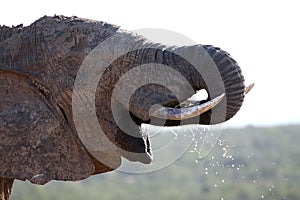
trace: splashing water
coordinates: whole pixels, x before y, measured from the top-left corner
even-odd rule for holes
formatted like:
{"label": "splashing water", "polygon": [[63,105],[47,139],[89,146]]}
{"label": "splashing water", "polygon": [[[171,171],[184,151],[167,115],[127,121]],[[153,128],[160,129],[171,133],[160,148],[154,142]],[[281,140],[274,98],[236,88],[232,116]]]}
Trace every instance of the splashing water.
{"label": "splashing water", "polygon": [[213,149],[218,143],[219,138],[221,134],[222,129],[223,125],[216,125],[214,126],[197,126],[189,127],[189,133],[190,131],[193,135],[194,139],[194,144],[193,149],[189,152],[194,153],[196,153],[198,158],[194,161],[197,163],[200,161],[195,161],[206,158]]}

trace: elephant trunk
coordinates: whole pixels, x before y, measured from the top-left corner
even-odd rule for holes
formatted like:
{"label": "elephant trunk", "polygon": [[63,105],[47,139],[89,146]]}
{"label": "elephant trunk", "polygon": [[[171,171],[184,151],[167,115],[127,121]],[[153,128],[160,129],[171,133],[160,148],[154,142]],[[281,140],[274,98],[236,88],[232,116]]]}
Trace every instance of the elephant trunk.
{"label": "elephant trunk", "polygon": [[[211,46],[206,46],[197,45],[193,46],[176,48],[149,48],[133,51],[127,54],[122,60],[126,57],[136,56],[131,63],[121,62],[117,62],[122,64],[127,63],[121,68],[132,71],[130,76],[123,78],[128,81],[123,82],[122,85],[133,86],[133,89],[126,90],[130,96],[129,109],[132,115],[137,116],[134,118],[137,123],[150,123],[154,125],[160,125],[171,126],[187,124],[212,124],[221,123],[229,119],[235,115],[241,107],[244,97],[245,89],[243,76],[241,70],[236,61],[232,59],[228,53],[218,48]],[[212,109],[191,118],[179,120],[165,119],[159,119],[155,116],[151,116],[151,112],[156,109],[154,105],[161,105],[170,109],[177,107],[173,113],[183,113],[183,108],[180,108],[179,104],[192,96],[197,90],[205,89],[208,94],[208,99],[200,103],[204,103],[224,94],[226,95],[221,102]]]}
{"label": "elephant trunk", "polygon": [[[245,95],[245,90],[244,77],[240,68],[236,61],[226,52],[218,48],[211,46],[206,45],[202,47],[207,51],[207,52],[212,59],[220,74],[225,91],[226,98],[223,100],[227,102],[223,110],[221,104],[217,105],[214,109],[216,110],[216,115],[222,115],[220,112],[226,113],[225,114],[224,122],[233,117],[239,110],[242,105]],[[212,115],[213,110],[205,113],[201,116],[201,118],[204,124],[213,124],[223,122],[223,120],[216,118],[212,119],[211,115]],[[208,93],[209,99],[214,97],[208,88],[205,88]]]}
{"label": "elephant trunk", "polygon": [[[95,66],[107,66],[92,71],[98,76],[101,75],[95,96],[95,101],[96,111],[100,125],[105,130],[105,134],[120,147],[121,154],[130,160],[137,160],[147,163],[151,161],[151,150],[148,135],[140,129],[142,123],[164,126],[173,126],[187,124],[214,124],[223,122],[231,118],[239,109],[243,101],[245,89],[244,84],[244,80],[239,67],[235,61],[225,52],[215,47],[198,45],[178,48],[176,47],[168,47],[152,43],[143,38],[125,32],[121,32],[110,38],[92,53],[96,61]],[[214,102],[216,98],[222,101],[212,109],[190,118],[183,119],[159,118],[153,115],[157,110],[159,106],[181,113],[186,107],[181,104],[201,89],[205,89],[208,94],[208,99],[201,103]],[[91,62],[94,62],[91,55]],[[131,146],[127,144],[135,144]]]}

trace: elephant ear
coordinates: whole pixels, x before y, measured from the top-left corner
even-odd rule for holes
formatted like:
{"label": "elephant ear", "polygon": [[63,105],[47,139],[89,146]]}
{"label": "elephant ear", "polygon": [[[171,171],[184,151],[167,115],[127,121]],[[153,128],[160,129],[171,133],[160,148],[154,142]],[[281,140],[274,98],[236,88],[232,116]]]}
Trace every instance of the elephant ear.
{"label": "elephant ear", "polygon": [[88,177],[95,172],[95,168],[89,156],[64,118],[63,114],[59,112],[59,108],[51,103],[51,98],[43,89],[36,86],[34,82],[25,76],[10,72],[0,71],[0,95],[1,93],[0,105],[0,177],[15,178],[21,180],[28,180],[36,184],[44,184],[52,180],[80,180]]}

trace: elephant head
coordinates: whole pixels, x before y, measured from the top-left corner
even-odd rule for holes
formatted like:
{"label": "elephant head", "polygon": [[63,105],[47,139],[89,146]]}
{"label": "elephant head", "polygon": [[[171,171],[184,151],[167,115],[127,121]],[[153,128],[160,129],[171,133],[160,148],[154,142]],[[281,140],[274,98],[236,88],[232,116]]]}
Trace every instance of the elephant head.
{"label": "elephant head", "polygon": [[[208,45],[199,45],[180,47],[170,47],[154,43],[144,38],[131,33],[120,30],[94,49],[95,53],[88,59],[100,63],[105,63],[100,68],[106,67],[97,76],[101,75],[97,87],[95,98],[95,106],[100,126],[109,127],[113,124],[114,128],[105,129],[107,135],[111,135],[111,139],[119,148],[121,155],[132,161],[140,161],[149,164],[152,160],[152,156],[149,138],[141,128],[141,124],[150,124],[160,126],[177,126],[191,124],[197,124],[210,125],[225,122],[234,116],[238,111],[243,103],[245,92],[244,78],[240,68],[235,60],[226,52],[216,47]],[[188,99],[198,91],[205,89],[209,98],[201,101],[192,101]],[[91,72],[99,70],[94,67]],[[117,134],[110,132],[117,130]],[[105,118],[101,117],[105,112]],[[91,66],[91,61],[87,62]]]}
{"label": "elephant head", "polygon": [[[237,113],[243,103],[245,92],[244,78],[236,61],[225,51],[209,45],[199,45],[179,47],[170,47],[152,42],[138,35],[125,31],[114,25],[75,17],[65,17],[61,16],[49,17],[45,16],[27,27],[0,27],[0,139],[0,177],[15,178],[22,180],[28,179],[34,183],[42,184],[52,180],[80,180],[91,175],[116,169],[121,163],[121,155],[132,161],[147,163],[152,161],[150,139],[141,124],[150,124],[160,126],[177,126],[189,124],[215,124],[227,121]],[[206,100],[198,101],[188,100],[193,95],[204,88],[209,96]]]}

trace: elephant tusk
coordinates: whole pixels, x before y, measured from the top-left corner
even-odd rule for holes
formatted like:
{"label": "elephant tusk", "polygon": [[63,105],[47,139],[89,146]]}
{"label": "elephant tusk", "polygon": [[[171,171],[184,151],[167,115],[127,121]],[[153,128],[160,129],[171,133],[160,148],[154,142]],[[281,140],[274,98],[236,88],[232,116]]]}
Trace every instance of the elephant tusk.
{"label": "elephant tusk", "polygon": [[206,112],[211,109],[217,105],[221,102],[225,95],[224,93],[217,97],[207,102],[200,105],[190,107],[180,108],[161,107],[157,109],[150,114],[150,116],[163,119],[170,120],[180,120],[189,119],[200,115],[205,112]]}
{"label": "elephant tusk", "polygon": [[253,83],[251,84],[245,88],[245,94],[246,94],[251,91],[255,84]]}

